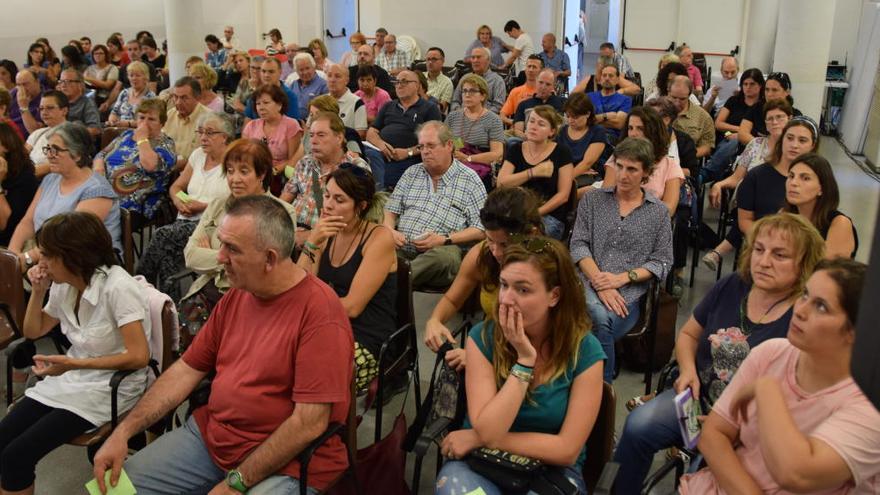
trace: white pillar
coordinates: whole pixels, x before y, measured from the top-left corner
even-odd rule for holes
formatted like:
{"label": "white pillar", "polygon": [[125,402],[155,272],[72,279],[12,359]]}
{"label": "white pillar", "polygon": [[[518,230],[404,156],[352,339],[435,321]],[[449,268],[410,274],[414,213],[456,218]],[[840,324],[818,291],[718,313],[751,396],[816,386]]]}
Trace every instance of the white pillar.
{"label": "white pillar", "polygon": [[204,27],[204,21],[201,0],[164,0],[165,24],[168,43],[168,58],[169,78],[172,83],[179,78],[185,75],[184,70],[185,60],[192,55],[202,55],[206,49],[204,38],[207,32]]}
{"label": "white pillar", "polygon": [[831,40],[836,0],[780,0],[780,6],[773,66],[773,70],[787,72],[793,83],[792,95],[799,110],[818,121],[825,89],[825,79]]}
{"label": "white pillar", "polygon": [[780,0],[746,0],[748,4],[747,32],[742,57],[740,57],[741,65],[743,69],[755,67],[765,72],[772,66],[773,48],[777,39],[777,31],[778,15],[780,8]]}

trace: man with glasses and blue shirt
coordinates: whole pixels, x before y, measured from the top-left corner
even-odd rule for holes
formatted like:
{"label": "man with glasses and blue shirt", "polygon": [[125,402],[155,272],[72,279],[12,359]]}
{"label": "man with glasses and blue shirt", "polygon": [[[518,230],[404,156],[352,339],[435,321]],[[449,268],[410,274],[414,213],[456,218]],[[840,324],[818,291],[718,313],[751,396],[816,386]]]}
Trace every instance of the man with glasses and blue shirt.
{"label": "man with glasses and blue shirt", "polygon": [[85,96],[84,91],[83,76],[75,69],[69,68],[62,71],[57,87],[67,97],[69,105],[68,108],[67,120],[73,122],[80,122],[85,126],[93,137],[99,136],[102,131],[100,115],[94,100]]}
{"label": "man with glasses and blue shirt", "polygon": [[462,256],[461,245],[468,245],[483,239],[485,231],[478,214],[488,196],[478,174],[453,158],[453,136],[449,127],[440,122],[427,122],[418,129],[418,147],[421,152],[421,163],[406,170],[385,206],[384,225],[391,230],[400,255],[411,260],[413,287],[417,290],[427,288],[440,289],[449,287],[459,270]]}
{"label": "man with glasses and blue shirt", "polygon": [[438,106],[419,97],[420,82],[416,74],[408,69],[400,72],[394,83],[396,88],[397,98],[385,104],[380,110],[367,133],[367,141],[381,153],[382,164],[374,160],[376,153],[368,153],[374,177],[383,188],[393,188],[407,169],[421,160],[416,131],[419,125],[432,120],[443,120]]}

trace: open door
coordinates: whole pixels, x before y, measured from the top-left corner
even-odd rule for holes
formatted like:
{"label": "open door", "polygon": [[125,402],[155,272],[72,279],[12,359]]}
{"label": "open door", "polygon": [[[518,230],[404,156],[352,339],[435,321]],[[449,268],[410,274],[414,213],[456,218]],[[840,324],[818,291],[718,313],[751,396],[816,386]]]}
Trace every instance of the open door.
{"label": "open door", "polygon": [[324,25],[323,38],[328,49],[329,58],[335,62],[339,62],[344,54],[351,49],[348,42],[349,36],[357,30],[358,0],[325,0],[322,2]]}

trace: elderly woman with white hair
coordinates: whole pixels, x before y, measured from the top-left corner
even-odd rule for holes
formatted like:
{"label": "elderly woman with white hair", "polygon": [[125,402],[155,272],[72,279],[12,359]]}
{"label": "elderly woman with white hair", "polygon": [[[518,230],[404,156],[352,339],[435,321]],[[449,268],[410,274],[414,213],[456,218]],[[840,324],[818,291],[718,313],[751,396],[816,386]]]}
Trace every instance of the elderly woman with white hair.
{"label": "elderly woman with white hair", "polygon": [[176,221],[168,225],[159,228],[153,233],[151,242],[140,261],[137,271],[151,281],[159,280],[159,287],[162,292],[176,297],[176,289],[169,279],[185,267],[183,249],[196,227],[202,213],[213,200],[229,196],[229,187],[226,179],[222,172],[222,158],[227,145],[234,137],[234,130],[230,118],[220,112],[208,112],[198,118],[196,132],[199,138],[199,147],[194,150],[181,174],[170,188],[170,197],[178,212]]}
{"label": "elderly woman with white hair", "polygon": [[300,52],[294,58],[294,67],[299,79],[290,83],[290,88],[297,96],[300,117],[308,115],[309,102],[316,97],[328,93],[329,89],[325,80],[316,74],[316,63],[314,58],[311,54]]}

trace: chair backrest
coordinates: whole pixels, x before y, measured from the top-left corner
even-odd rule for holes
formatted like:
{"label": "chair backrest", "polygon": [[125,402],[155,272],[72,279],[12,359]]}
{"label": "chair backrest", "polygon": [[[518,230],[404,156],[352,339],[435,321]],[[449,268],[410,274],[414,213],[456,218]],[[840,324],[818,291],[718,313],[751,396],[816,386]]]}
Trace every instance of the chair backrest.
{"label": "chair backrest", "polygon": [[131,216],[129,210],[120,207],[121,233],[123,249],[122,257],[123,259],[123,266],[129,274],[134,275],[134,270],[135,270],[133,230]]}
{"label": "chair backrest", "polygon": [[[164,305],[162,311],[162,360],[160,363],[160,370],[164,372],[172,365],[175,360],[175,328],[179,328],[178,317],[175,305],[172,301],[167,301]],[[178,331],[178,340],[179,338],[179,329]]]}
{"label": "chair backrest", "polygon": [[23,321],[25,310],[23,280],[21,275],[19,258],[16,254],[5,249],[0,249],[0,303],[3,303],[8,310],[8,315],[5,311],[0,313],[0,348],[4,348],[13,340],[18,337]]}
{"label": "chair backrest", "polygon": [[563,239],[567,239],[571,236],[576,218],[578,203],[578,188],[577,181],[573,179],[570,192],[566,206],[567,210],[564,224]]}
{"label": "chair backrest", "polygon": [[113,140],[126,130],[126,129],[119,127],[105,127],[102,132],[101,139],[101,150],[105,149]]}
{"label": "chair backrest", "polygon": [[587,487],[588,493],[592,493],[605,465],[611,458],[614,442],[616,406],[616,396],[613,386],[603,381],[602,397],[598,414],[591,432],[587,439],[586,445],[587,453],[582,472]]}
{"label": "chair backrest", "polygon": [[399,328],[410,323],[414,323],[413,299],[412,295],[413,291],[412,287],[410,262],[404,258],[398,256],[397,261],[397,299],[396,303],[397,317],[397,327]]}
{"label": "chair backrest", "polygon": [[407,35],[397,35],[397,49],[405,52],[409,52],[412,59],[416,60],[418,59],[422,59],[422,54],[418,44],[414,37]]}

